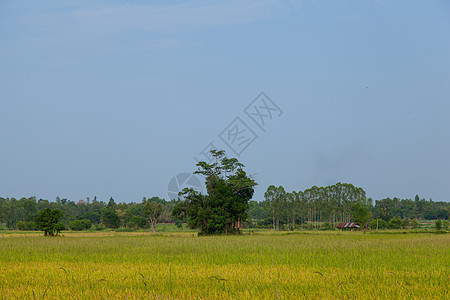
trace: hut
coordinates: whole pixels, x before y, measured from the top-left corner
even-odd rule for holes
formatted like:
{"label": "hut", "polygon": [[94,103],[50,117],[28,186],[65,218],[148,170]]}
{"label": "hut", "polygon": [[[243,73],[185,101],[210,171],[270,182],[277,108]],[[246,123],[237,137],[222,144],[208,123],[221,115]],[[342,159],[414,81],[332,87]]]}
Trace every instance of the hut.
{"label": "hut", "polygon": [[337,226],[337,228],[340,228],[341,230],[348,229],[357,229],[361,227],[356,223],[354,222],[348,223],[339,223]]}

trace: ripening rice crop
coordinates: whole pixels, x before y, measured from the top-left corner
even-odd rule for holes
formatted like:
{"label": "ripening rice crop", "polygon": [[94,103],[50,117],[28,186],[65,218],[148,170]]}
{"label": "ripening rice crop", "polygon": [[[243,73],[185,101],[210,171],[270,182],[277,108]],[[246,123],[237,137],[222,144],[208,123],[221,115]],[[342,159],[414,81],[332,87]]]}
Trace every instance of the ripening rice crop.
{"label": "ripening rice crop", "polygon": [[0,236],[0,299],[222,299],[413,299],[449,299],[449,284],[450,240],[446,234],[405,234],[373,235],[356,232],[344,233],[300,233],[294,234],[270,233],[236,236],[197,237],[190,234],[166,235],[111,233],[67,234],[63,237],[47,238],[37,234],[25,235],[12,234]]}

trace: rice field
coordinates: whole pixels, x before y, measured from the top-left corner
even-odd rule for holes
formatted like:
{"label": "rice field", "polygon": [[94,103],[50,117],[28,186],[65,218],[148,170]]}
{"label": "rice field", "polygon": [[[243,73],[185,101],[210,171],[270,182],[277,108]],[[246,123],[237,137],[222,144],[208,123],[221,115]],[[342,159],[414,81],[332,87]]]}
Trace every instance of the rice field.
{"label": "rice field", "polygon": [[154,236],[150,233],[65,233],[63,237],[47,238],[39,234],[0,234],[0,299],[303,299],[449,299],[450,240],[447,234],[365,234],[361,232],[313,232],[283,233],[259,232],[253,235],[204,237],[199,237],[191,233],[165,233]]}

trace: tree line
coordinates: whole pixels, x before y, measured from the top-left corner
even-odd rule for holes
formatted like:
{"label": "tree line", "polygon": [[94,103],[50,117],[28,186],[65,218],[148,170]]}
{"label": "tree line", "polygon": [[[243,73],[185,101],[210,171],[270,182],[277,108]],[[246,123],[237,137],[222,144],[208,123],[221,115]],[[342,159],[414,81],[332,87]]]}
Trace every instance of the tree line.
{"label": "tree line", "polygon": [[168,223],[172,222],[171,212],[175,204],[175,201],[167,201],[158,197],[154,197],[148,198],[144,197],[140,203],[133,202],[129,203],[116,203],[112,197],[106,202],[97,200],[97,197],[82,199],[76,202],[63,198],[57,197],[54,202],[44,199],[37,199],[33,196],[28,198],[24,197],[19,199],[11,198],[4,198],[0,197],[0,227],[6,228],[10,230],[42,230],[37,219],[40,213],[49,209],[53,211],[60,211],[59,221],[63,229],[81,230],[88,229],[95,229],[100,230],[106,228],[110,228],[115,229],[119,228],[138,229],[147,229],[151,228],[155,230],[156,221]]}
{"label": "tree line", "polygon": [[276,187],[272,185],[268,187],[264,195],[265,199],[261,202],[249,201],[249,216],[253,222],[253,226],[271,228],[276,230],[283,229],[291,230],[297,228],[317,229],[322,228],[335,228],[338,223],[345,222],[355,222],[361,225],[370,226],[376,223],[371,220],[379,220],[376,224],[385,228],[397,228],[398,219],[410,225],[412,220],[449,220],[450,203],[421,199],[416,195],[414,199],[385,198],[374,202],[372,198],[367,198],[364,190],[349,183],[337,183],[338,184],[323,187],[314,186],[303,191],[286,192],[283,186]]}
{"label": "tree line", "polygon": [[[265,200],[258,202],[251,199],[246,207],[244,200],[239,207],[241,212],[239,220],[243,226],[279,229],[290,229],[303,228],[308,229],[334,227],[340,222],[354,222],[380,228],[397,228],[403,226],[415,227],[413,220],[449,220],[450,203],[423,199],[416,195],[414,199],[386,198],[374,201],[370,198],[366,198],[365,193],[362,189],[349,184],[338,183],[327,187],[316,187],[296,192],[286,192],[282,186],[269,186],[265,194]],[[96,197],[83,199],[76,202],[63,198],[57,197],[55,202],[33,197],[16,199],[0,197],[0,228],[24,230],[40,230],[35,221],[41,211],[47,209],[59,209],[62,213],[60,221],[64,229],[81,230],[89,229],[122,228],[131,230],[144,229],[153,229],[157,222],[180,224],[188,221],[183,213],[187,212],[188,206],[191,211],[199,212],[203,204],[204,210],[196,216],[204,216],[205,220],[193,218],[189,222],[208,224],[208,220],[223,220],[219,217],[213,217],[212,213],[223,212],[223,210],[206,211],[214,206],[214,202],[185,201],[194,198],[194,191],[189,191],[187,199],[167,201],[158,197],[143,198],[141,202],[116,203],[112,197],[108,202],[98,201]],[[222,230],[234,231],[231,218],[231,223],[226,223]],[[175,212],[178,218],[172,216],[174,208],[179,205]],[[225,180],[214,184],[226,184]],[[219,201],[217,197],[210,201]],[[240,205],[238,200],[234,205]]]}

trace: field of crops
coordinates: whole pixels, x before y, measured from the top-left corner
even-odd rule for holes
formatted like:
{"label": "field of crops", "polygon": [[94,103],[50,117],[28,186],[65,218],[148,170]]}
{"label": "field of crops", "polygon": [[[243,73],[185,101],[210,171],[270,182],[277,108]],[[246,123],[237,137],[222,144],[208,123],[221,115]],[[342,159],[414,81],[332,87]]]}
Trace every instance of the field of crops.
{"label": "field of crops", "polygon": [[450,238],[448,234],[365,234],[361,232],[317,232],[279,233],[263,232],[252,235],[205,237],[198,237],[190,233],[165,233],[155,236],[149,233],[65,233],[63,237],[46,238],[39,234],[0,234],[0,299],[143,299],[296,299],[300,298],[323,299],[449,299]]}

